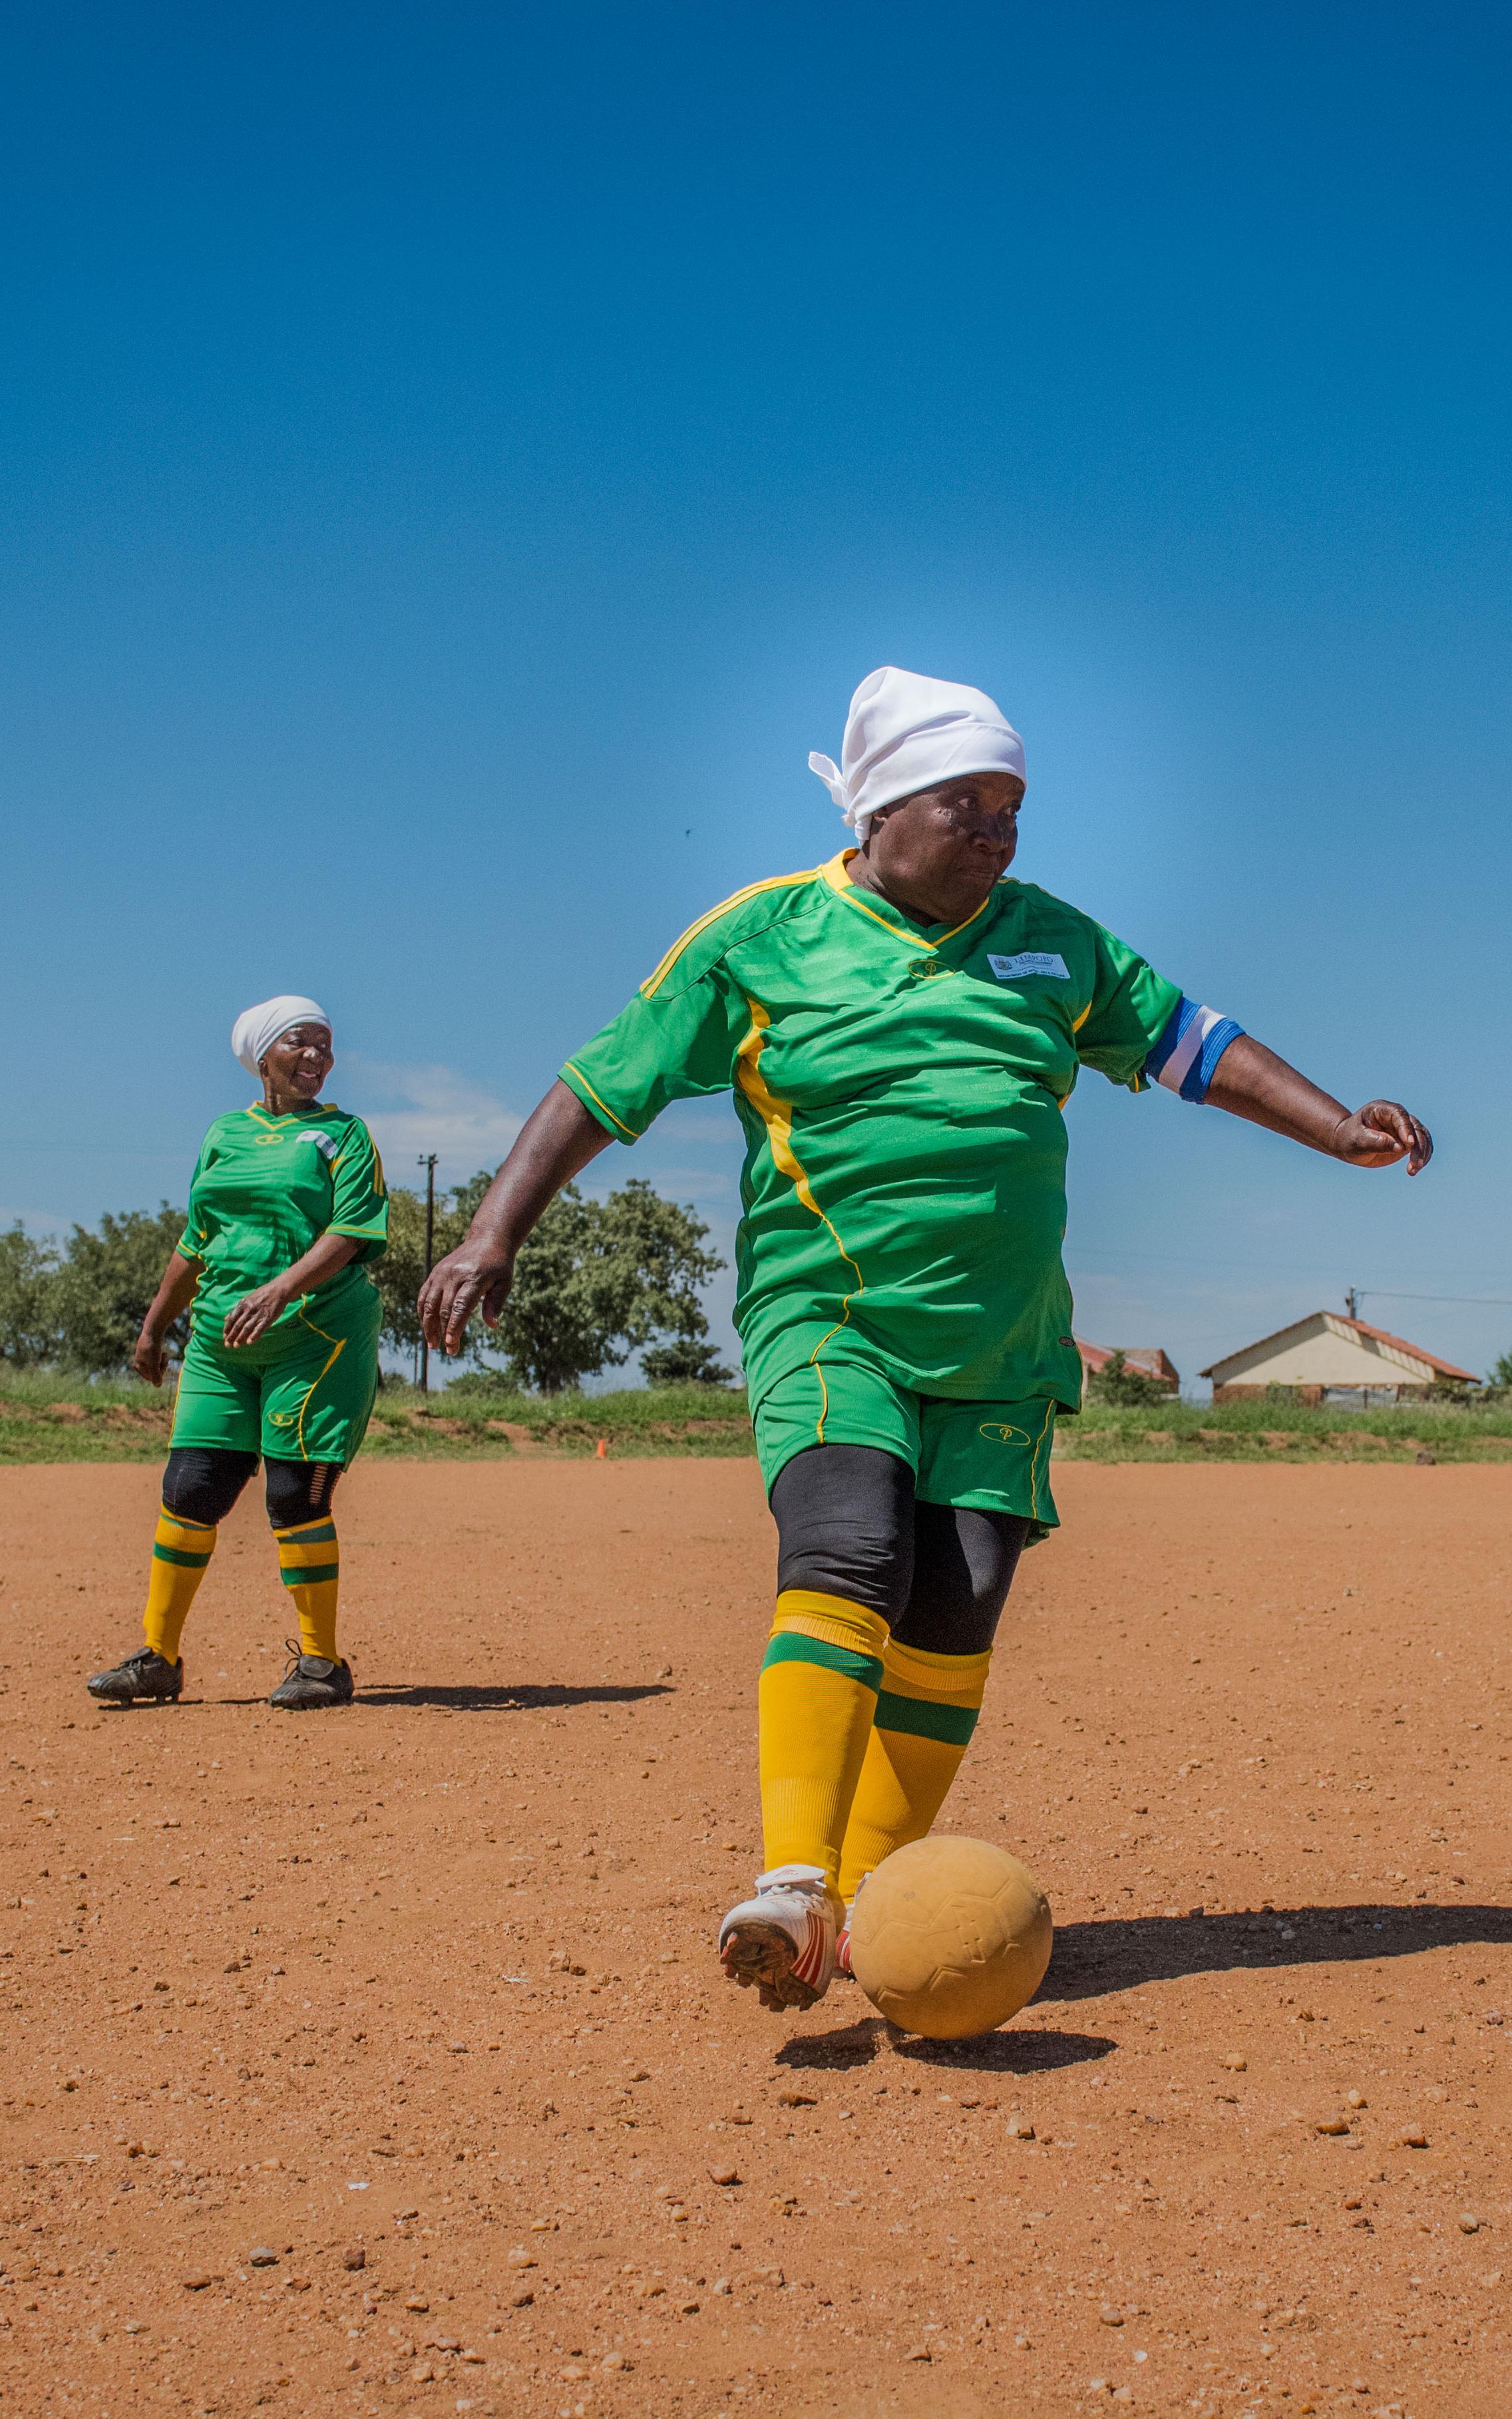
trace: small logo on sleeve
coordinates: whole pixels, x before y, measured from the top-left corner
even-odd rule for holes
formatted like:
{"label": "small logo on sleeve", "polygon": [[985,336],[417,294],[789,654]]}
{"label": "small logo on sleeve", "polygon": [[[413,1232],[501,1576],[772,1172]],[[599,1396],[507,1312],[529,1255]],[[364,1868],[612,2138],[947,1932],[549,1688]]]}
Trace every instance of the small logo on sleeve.
{"label": "small logo on sleeve", "polygon": [[1070,980],[1070,973],[1063,957],[1059,953],[1026,951],[1008,956],[988,953],[988,963],[995,977],[1001,981],[1008,982],[1038,978]]}

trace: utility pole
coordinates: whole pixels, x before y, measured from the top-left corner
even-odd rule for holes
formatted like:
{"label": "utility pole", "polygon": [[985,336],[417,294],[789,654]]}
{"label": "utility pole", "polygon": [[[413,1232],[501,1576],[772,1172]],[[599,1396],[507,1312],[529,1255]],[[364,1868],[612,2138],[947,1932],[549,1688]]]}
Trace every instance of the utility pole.
{"label": "utility pole", "polygon": [[[428,1278],[433,1262],[435,1210],[435,1173],[439,1154],[418,1155],[417,1163],[426,1169],[426,1200],[424,1258],[424,1275]],[[428,1344],[423,1334],[419,1346],[419,1388],[423,1394],[428,1394]]]}
{"label": "utility pole", "polygon": [[1346,1291],[1346,1308],[1348,1317],[1351,1319],[1358,1319],[1358,1289],[1352,1287]]}

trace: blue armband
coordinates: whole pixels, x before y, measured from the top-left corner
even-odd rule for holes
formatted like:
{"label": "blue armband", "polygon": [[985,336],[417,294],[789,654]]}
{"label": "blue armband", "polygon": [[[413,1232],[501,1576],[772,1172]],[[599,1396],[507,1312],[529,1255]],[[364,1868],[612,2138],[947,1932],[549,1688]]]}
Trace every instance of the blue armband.
{"label": "blue armband", "polygon": [[1192,1102],[1203,1103],[1222,1055],[1244,1030],[1235,1022],[1182,995],[1175,1006],[1160,1038],[1145,1062],[1145,1074]]}

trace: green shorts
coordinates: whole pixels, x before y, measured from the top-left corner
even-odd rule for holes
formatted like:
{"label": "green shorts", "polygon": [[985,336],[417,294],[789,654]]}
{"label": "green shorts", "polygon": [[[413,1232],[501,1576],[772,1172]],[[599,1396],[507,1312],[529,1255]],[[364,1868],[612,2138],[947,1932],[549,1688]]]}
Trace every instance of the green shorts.
{"label": "green shorts", "polygon": [[777,1380],[754,1409],[753,1421],[758,1456],[768,1494],[783,1466],[796,1454],[825,1441],[871,1446],[903,1459],[915,1473],[917,1497],[927,1502],[997,1511],[1030,1518],[1041,1535],[1059,1523],[1049,1483],[1049,1465],[1057,1405],[1050,1398],[1019,1403],[968,1401],[919,1394],[866,1363],[850,1360],[800,1368]]}
{"label": "green shorts", "polygon": [[360,1295],[341,1305],[339,1317],[322,1317],[318,1295],[307,1299],[294,1317],[280,1324],[249,1347],[231,1348],[206,1333],[206,1321],[195,1324],[184,1356],[170,1445],[244,1452],[281,1458],[349,1464],[361,1446],[375,1397],[382,1307],[376,1289],[364,1286]]}

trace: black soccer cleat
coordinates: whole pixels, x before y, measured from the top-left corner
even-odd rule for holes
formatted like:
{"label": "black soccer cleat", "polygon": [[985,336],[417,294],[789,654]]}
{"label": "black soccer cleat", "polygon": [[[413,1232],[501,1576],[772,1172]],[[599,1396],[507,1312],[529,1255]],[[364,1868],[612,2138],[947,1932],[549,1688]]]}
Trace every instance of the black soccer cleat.
{"label": "black soccer cleat", "polygon": [[283,1682],[269,1695],[269,1704],[282,1709],[300,1710],[352,1703],[355,1686],[351,1670],[345,1658],[336,1660],[301,1654],[287,1641],[292,1660]]}
{"label": "black soccer cleat", "polygon": [[183,1660],[170,1661],[152,1649],[143,1648],[126,1658],[120,1665],[94,1674],[87,1682],[88,1692],[100,1703],[126,1705],[138,1701],[174,1703],[180,1697],[184,1681]]}

